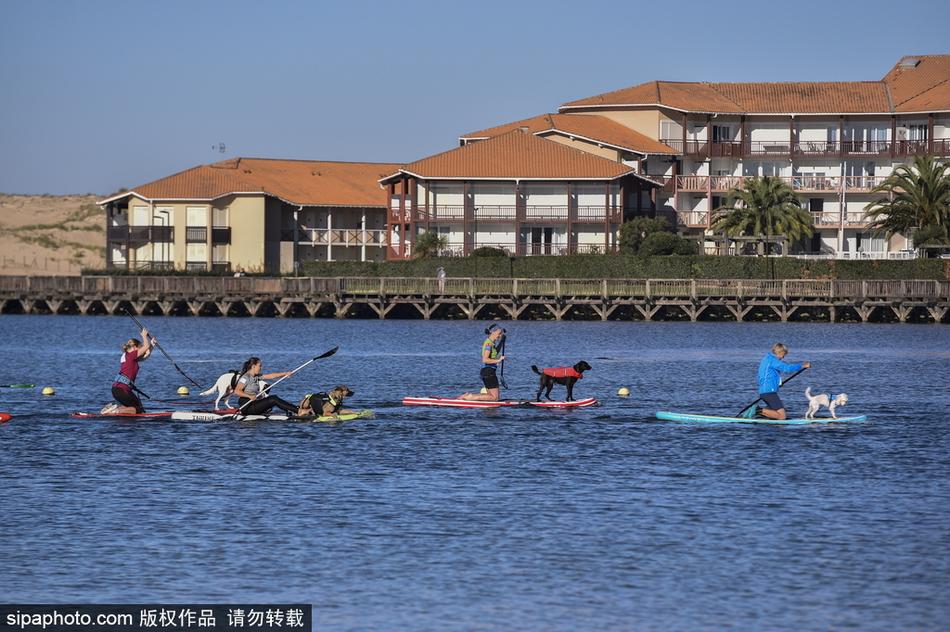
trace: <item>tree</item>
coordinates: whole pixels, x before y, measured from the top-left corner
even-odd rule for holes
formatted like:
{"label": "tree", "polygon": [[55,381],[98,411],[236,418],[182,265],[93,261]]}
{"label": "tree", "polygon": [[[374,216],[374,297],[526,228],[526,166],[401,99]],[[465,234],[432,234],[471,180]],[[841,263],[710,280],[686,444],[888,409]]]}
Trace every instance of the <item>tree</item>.
{"label": "tree", "polygon": [[638,254],[642,243],[649,235],[661,232],[668,232],[669,230],[666,220],[661,217],[656,218],[638,217],[623,223],[620,228],[619,241],[621,251],[633,254]]}
{"label": "tree", "polygon": [[917,156],[912,165],[899,165],[873,192],[887,195],[870,203],[865,209],[870,220],[869,228],[877,234],[883,233],[888,237],[898,233],[907,236],[913,234],[915,245],[950,243],[950,165],[939,162],[933,156]]}
{"label": "tree", "polygon": [[447,246],[448,242],[447,237],[436,232],[428,231],[418,236],[413,247],[413,257],[417,259],[438,256],[440,251],[444,250]]}
{"label": "tree", "polygon": [[713,229],[731,237],[745,236],[757,238],[760,253],[765,254],[765,243],[772,237],[783,236],[791,243],[813,234],[813,222],[810,213],[803,208],[792,187],[778,177],[765,176],[746,179],[742,186],[731,190],[727,204],[714,211]]}
{"label": "tree", "polygon": [[643,239],[638,252],[640,256],[670,255],[674,254],[683,255],[692,255],[697,253],[696,243],[671,232],[657,232],[649,235]]}

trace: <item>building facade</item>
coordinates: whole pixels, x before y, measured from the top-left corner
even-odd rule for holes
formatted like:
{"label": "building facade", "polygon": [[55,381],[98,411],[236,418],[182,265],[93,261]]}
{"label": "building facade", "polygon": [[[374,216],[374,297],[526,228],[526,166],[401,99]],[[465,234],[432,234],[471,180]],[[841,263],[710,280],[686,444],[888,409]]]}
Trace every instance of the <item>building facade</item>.
{"label": "building facade", "polygon": [[633,213],[653,212],[652,190],[658,186],[626,164],[540,137],[523,128],[517,129],[400,167],[396,172],[380,180],[385,189],[389,211],[387,231],[388,260],[412,258],[414,242],[424,232],[434,232],[446,238],[441,255],[461,256],[483,247],[499,249],[511,256],[549,255],[611,252],[617,248],[620,224]]}
{"label": "building facade", "polygon": [[676,152],[673,157],[654,156],[643,164],[645,175],[663,182],[657,207],[676,219],[679,228],[704,240],[707,249],[717,250],[710,238],[714,211],[725,203],[730,190],[741,185],[746,178],[767,175],[783,178],[796,192],[813,217],[816,235],[807,243],[793,245],[792,253],[845,258],[875,258],[912,256],[912,241],[899,235],[889,240],[869,232],[865,208],[880,195],[871,193],[898,165],[907,164],[920,154],[950,158],[950,55],[904,57],[881,81],[812,83],[682,83],[657,81],[564,104],[560,109],[561,114],[604,117],[659,141]]}
{"label": "building facade", "polygon": [[398,165],[386,163],[353,163],[239,158],[208,165],[202,165],[112,196],[100,202],[106,211],[107,267],[132,270],[165,269],[200,271],[295,272],[301,263],[312,260],[382,260],[385,256],[386,208],[379,198],[377,180]]}

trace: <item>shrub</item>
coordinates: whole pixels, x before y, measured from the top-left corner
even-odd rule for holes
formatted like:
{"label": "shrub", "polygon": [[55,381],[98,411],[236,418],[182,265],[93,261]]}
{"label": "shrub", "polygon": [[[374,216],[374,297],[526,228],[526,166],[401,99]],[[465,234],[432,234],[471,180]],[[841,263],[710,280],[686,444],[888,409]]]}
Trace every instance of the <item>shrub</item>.
{"label": "shrub", "polygon": [[638,217],[621,224],[619,235],[620,250],[624,253],[637,254],[641,247],[642,242],[650,235],[663,232],[670,232],[665,218],[660,217],[656,218]]}
{"label": "shrub", "polygon": [[501,249],[487,246],[483,246],[473,250],[470,255],[472,257],[508,257],[507,253]]}

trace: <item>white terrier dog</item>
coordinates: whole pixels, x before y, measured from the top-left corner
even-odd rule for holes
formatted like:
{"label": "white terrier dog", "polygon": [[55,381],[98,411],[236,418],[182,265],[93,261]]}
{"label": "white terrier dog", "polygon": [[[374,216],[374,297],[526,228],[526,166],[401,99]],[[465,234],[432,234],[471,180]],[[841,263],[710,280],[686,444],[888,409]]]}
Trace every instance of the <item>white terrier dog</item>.
{"label": "white terrier dog", "polygon": [[[201,392],[202,397],[216,393],[215,406],[216,410],[221,408],[219,405],[222,399],[224,399],[224,408],[231,408],[230,399],[239,376],[239,372],[235,371],[230,371],[219,376],[213,386],[205,391]],[[262,391],[267,389],[268,383],[261,381]]]}
{"label": "white terrier dog", "polygon": [[832,399],[829,394],[825,393],[812,395],[810,391],[810,387],[805,389],[805,394],[809,401],[809,405],[805,417],[807,419],[813,419],[815,415],[820,409],[823,406],[827,408],[831,414],[832,418],[837,418],[835,410],[837,406],[843,406],[847,404],[848,398],[847,394],[843,393],[836,396]]}

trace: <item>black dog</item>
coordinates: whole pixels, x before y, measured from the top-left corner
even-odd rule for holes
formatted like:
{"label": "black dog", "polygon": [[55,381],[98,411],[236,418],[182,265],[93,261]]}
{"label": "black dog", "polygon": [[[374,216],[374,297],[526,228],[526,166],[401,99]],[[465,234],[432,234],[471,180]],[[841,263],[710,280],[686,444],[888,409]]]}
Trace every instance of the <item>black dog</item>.
{"label": "black dog", "polygon": [[570,367],[547,368],[543,370],[539,370],[537,366],[533,365],[531,367],[534,372],[540,375],[540,385],[536,395],[536,400],[541,401],[541,394],[546,388],[545,397],[551,401],[550,394],[555,384],[565,385],[567,392],[567,396],[566,401],[573,401],[573,387],[577,380],[582,378],[584,371],[591,370],[592,367],[585,361],[581,361]]}

